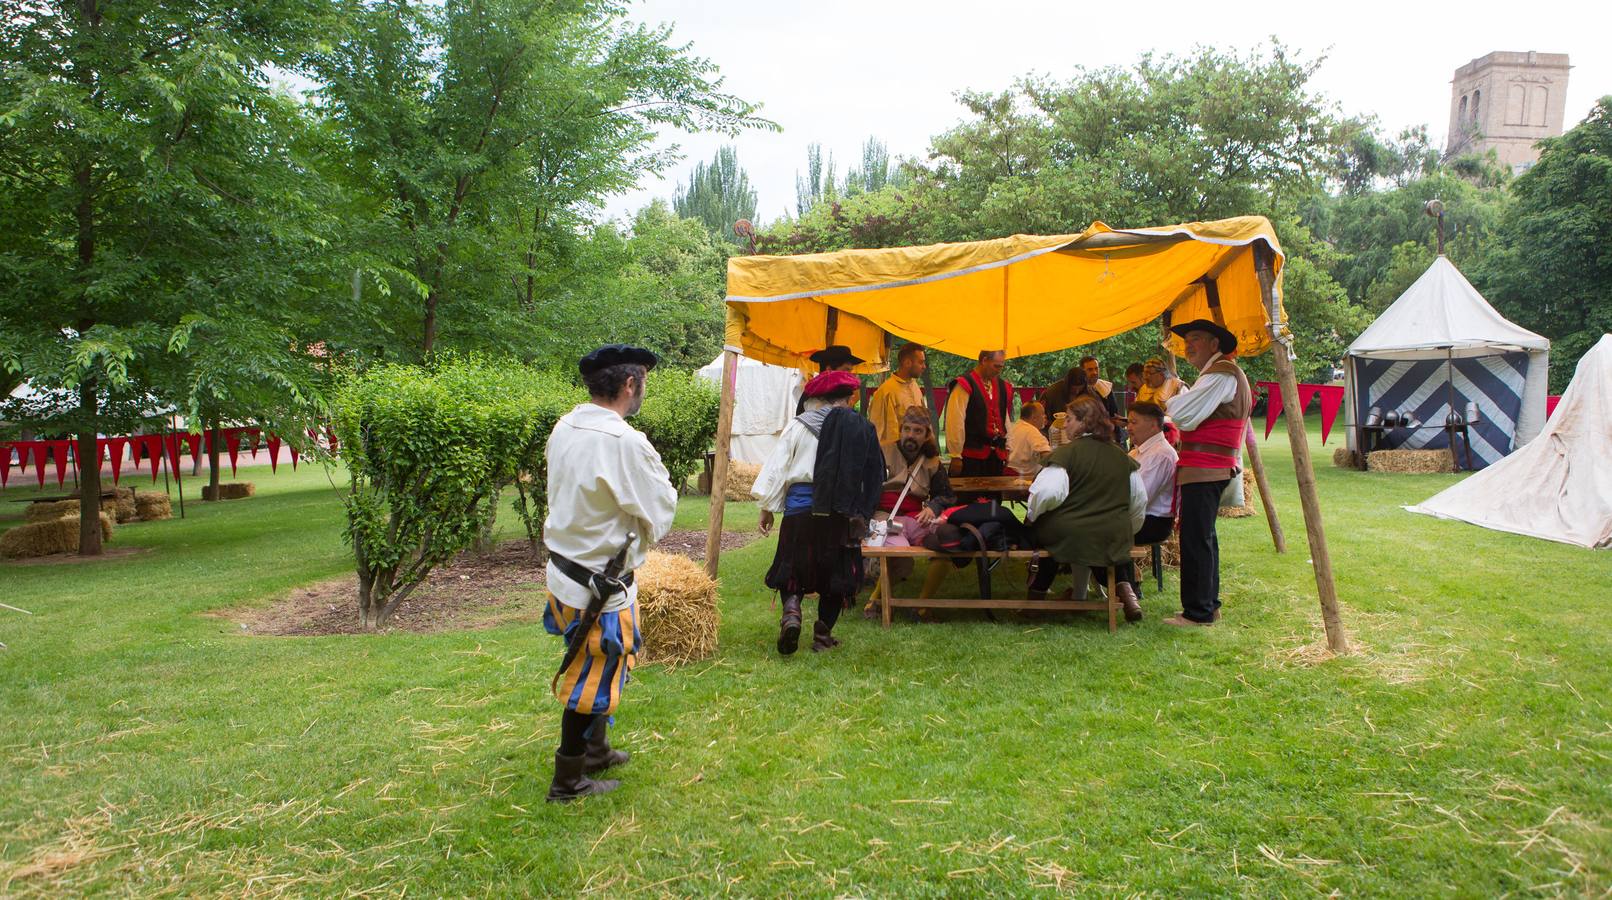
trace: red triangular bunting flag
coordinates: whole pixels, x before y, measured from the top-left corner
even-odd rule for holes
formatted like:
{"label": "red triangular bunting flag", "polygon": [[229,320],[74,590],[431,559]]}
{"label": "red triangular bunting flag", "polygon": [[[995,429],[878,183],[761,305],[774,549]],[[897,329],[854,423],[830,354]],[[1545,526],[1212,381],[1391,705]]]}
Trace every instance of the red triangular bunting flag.
{"label": "red triangular bunting flag", "polygon": [[17,451],[19,472],[26,472],[28,465],[32,442],[21,441],[23,442],[14,442],[10,445]]}
{"label": "red triangular bunting flag", "polygon": [[64,484],[69,455],[69,449],[70,441],[66,440],[49,441],[52,458],[55,462],[58,479],[59,488]]}
{"label": "red triangular bunting flag", "polygon": [[1320,387],[1321,405],[1321,415],[1323,444],[1325,444],[1331,428],[1342,405],[1345,391],[1343,386],[1330,385]]}
{"label": "red triangular bunting flag", "polygon": [[233,428],[224,430],[224,439],[230,461],[232,477],[236,475],[237,462],[242,429]]}
{"label": "red triangular bunting flag", "polygon": [[162,468],[161,461],[163,457],[163,440],[161,435],[147,435],[142,438],[143,457],[150,462],[152,482],[156,481]]}
{"label": "red triangular bunting flag", "polygon": [[103,442],[110,462],[115,488],[119,481],[124,452],[127,441],[122,438],[110,438]]}
{"label": "red triangular bunting flag", "polygon": [[296,470],[299,458],[299,454],[298,450],[295,446],[288,443],[287,447],[294,472]]}
{"label": "red triangular bunting flag", "polygon": [[281,441],[276,435],[270,434],[267,439],[266,446],[270,456],[271,473],[277,473],[277,463],[278,451]]}
{"label": "red triangular bunting flag", "polygon": [[1275,422],[1282,412],[1283,406],[1283,397],[1278,385],[1266,382],[1261,382],[1261,387],[1265,388],[1267,396],[1267,418],[1265,436],[1269,437]]}
{"label": "red triangular bunting flag", "polygon": [[188,433],[181,436],[181,439],[188,445],[189,453],[193,460],[199,459],[202,447],[203,435],[194,433]]}
{"label": "red triangular bunting flag", "polygon": [[335,454],[338,446],[338,442],[335,434],[333,428],[327,427],[326,432],[328,443],[328,447],[331,453]]}
{"label": "red triangular bunting flag", "polygon": [[7,485],[9,480],[9,470],[11,466],[12,444],[0,444],[0,489],[4,489]]}
{"label": "red triangular bunting flag", "polygon": [[246,428],[241,430],[250,438],[249,447],[254,460],[255,460],[259,451],[261,442],[261,431],[257,428]]}
{"label": "red triangular bunting flag", "polygon": [[181,436],[175,433],[168,433],[162,443],[165,444],[168,467],[175,481],[180,478],[180,465],[179,461],[180,453]]}
{"label": "red triangular bunting flag", "polygon": [[39,487],[43,488],[45,480],[45,463],[49,450],[48,443],[43,441],[34,441],[32,449],[37,479]]}
{"label": "red triangular bunting flag", "polygon": [[1300,403],[1299,412],[1301,418],[1321,386],[1310,384],[1297,384],[1299,403]]}

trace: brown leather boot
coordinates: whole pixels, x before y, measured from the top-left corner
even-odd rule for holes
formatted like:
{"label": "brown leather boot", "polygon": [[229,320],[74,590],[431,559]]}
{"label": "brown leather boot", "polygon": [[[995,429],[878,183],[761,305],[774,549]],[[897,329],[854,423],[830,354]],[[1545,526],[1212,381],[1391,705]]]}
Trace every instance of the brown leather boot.
{"label": "brown leather boot", "polygon": [[617,766],[625,764],[630,758],[630,754],[624,751],[611,748],[608,741],[606,719],[601,716],[592,727],[592,734],[588,739],[584,754],[583,772],[589,775]]}
{"label": "brown leather boot", "polygon": [[801,597],[797,595],[784,595],[782,599],[782,609],[777,649],[781,655],[792,655],[798,648],[802,621],[801,604]]}
{"label": "brown leather boot", "polygon": [[555,755],[555,771],[547,797],[548,802],[568,802],[581,797],[607,793],[621,786],[619,780],[594,780],[584,773],[585,755],[565,756],[557,751]]}
{"label": "brown leather boot", "polygon": [[1116,593],[1123,606],[1125,620],[1132,623],[1142,621],[1143,613],[1133,587],[1127,582],[1116,582]]}
{"label": "brown leather boot", "polygon": [[832,637],[830,627],[821,620],[814,622],[814,633],[811,648],[812,652],[821,652],[835,648],[840,642]]}

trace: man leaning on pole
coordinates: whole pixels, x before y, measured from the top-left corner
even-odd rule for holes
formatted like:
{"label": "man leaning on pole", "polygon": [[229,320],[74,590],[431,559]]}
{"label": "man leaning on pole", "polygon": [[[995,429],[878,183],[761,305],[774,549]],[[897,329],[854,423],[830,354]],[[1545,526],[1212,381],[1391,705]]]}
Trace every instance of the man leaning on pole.
{"label": "man leaning on pole", "polygon": [[581,359],[579,369],[591,398],[558,420],[547,443],[547,514],[542,535],[548,555],[546,577],[549,596],[544,618],[545,629],[566,639],[566,652],[550,687],[562,704],[561,735],[548,801],[563,802],[616,789],[620,782],[591,776],[627,761],[628,753],[611,748],[606,732],[641,645],[633,570],[645,560],[648,549],[671,529],[678,495],[658,454],[647,438],[624,421],[640,411],[647,373],[658,362],[653,352],[615,343],[601,347]]}

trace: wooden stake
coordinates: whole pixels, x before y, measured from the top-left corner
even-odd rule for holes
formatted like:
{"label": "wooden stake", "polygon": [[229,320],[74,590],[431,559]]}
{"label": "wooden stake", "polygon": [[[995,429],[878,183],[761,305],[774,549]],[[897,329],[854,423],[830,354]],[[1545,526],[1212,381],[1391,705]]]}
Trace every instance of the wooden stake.
{"label": "wooden stake", "polygon": [[[1294,460],[1294,465],[1328,647],[1335,654],[1348,654],[1349,647],[1338,607],[1335,581],[1324,529],[1303,416],[1289,413],[1285,418]],[[1286,344],[1279,339],[1283,330],[1274,288],[1274,251],[1262,241],[1253,244],[1256,271],[1273,341],[1273,359],[1285,407],[1290,410],[1300,410],[1295,370]]]}
{"label": "wooden stake", "polygon": [[1286,552],[1285,536],[1271,495],[1268,477],[1262,459],[1262,453],[1258,445],[1257,434],[1251,434],[1252,439],[1246,445],[1249,464],[1254,474],[1262,505],[1276,551],[1278,554]]}
{"label": "wooden stake", "polygon": [[717,428],[717,439],[713,467],[709,522],[706,549],[706,573],[713,578],[717,576],[721,547],[725,506],[725,491],[729,462],[738,360],[738,353],[730,349],[724,349],[723,356],[721,395]]}

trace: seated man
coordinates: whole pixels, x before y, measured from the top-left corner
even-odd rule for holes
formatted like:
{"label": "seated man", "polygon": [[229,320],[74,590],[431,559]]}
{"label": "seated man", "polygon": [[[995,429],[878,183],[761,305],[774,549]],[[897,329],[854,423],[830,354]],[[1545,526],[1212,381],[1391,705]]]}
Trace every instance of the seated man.
{"label": "seated man", "polygon": [[1181,391],[1181,381],[1169,373],[1164,364],[1159,358],[1150,358],[1145,365],[1143,372],[1143,385],[1138,391],[1136,399],[1143,402],[1147,402],[1164,407],[1169,399]]}
{"label": "seated man", "polygon": [[[1145,498],[1143,522],[1132,539],[1136,546],[1161,542],[1169,538],[1175,524],[1175,473],[1178,454],[1164,435],[1164,410],[1154,404],[1143,401],[1132,404],[1127,418],[1134,446],[1129,455],[1138,465],[1137,475],[1140,479]],[[1119,581],[1128,584],[1139,602],[1142,595],[1142,584],[1132,563],[1119,573]],[[1106,580],[1106,570],[1097,570],[1094,574],[1101,580]]]}
{"label": "seated man", "polygon": [[1008,457],[1007,465],[1010,472],[1032,477],[1039,472],[1052,448],[1044,432],[1048,424],[1045,410],[1041,403],[1032,401],[1023,405],[1019,419],[1010,431],[1007,439]]}
{"label": "seated man", "polygon": [[[900,525],[900,529],[892,529],[886,540],[888,546],[920,546],[939,521],[938,516],[943,510],[956,503],[945,466],[940,464],[938,447],[927,408],[911,405],[902,416],[898,440],[881,445],[887,470],[878,509],[892,511],[891,521]],[[884,562],[889,565],[892,579],[898,582],[910,574],[913,566],[910,559],[889,559]],[[906,487],[906,497],[900,497]]]}
{"label": "seated man", "polygon": [[[1133,534],[1142,521],[1141,482],[1136,475],[1138,464],[1114,443],[1114,426],[1105,406],[1094,396],[1080,396],[1070,405],[1066,427],[1068,441],[1052,454],[1030,490],[1027,516],[1039,545],[1047,550],[1055,563],[1039,565],[1029,587],[1028,600],[1046,599],[1060,564],[1074,567],[1076,598],[1083,598],[1089,570],[1129,559]],[[1115,585],[1127,621],[1138,621],[1143,615],[1134,593],[1126,582]]]}

